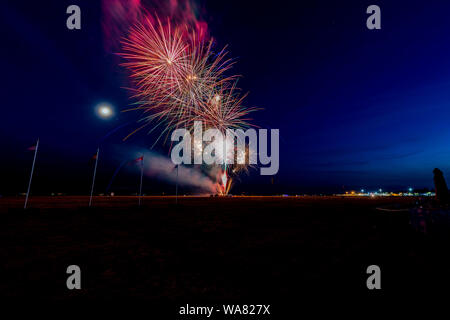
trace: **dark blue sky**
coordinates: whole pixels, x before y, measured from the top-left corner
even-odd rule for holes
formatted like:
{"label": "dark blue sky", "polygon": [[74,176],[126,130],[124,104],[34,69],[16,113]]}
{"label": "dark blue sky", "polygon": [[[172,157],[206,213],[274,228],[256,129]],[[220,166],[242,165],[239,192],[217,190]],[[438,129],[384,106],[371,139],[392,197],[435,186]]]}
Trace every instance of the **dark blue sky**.
{"label": "dark blue sky", "polygon": [[[254,114],[256,123],[263,128],[279,128],[281,136],[280,170],[272,185],[270,178],[259,176],[259,171],[251,171],[250,176],[243,175],[234,192],[301,192],[334,191],[353,188],[380,188],[432,187],[432,169],[438,167],[450,175],[450,58],[450,21],[448,17],[450,3],[446,1],[284,1],[232,1],[202,1],[204,16],[219,48],[227,44],[231,55],[237,59],[235,72],[244,75],[239,84],[242,89],[250,92],[246,104],[265,109]],[[136,126],[133,122],[139,115],[119,113],[131,103],[124,87],[128,85],[126,72],[118,64],[118,58],[103,48],[100,2],[92,0],[59,1],[42,2],[6,1],[0,6],[0,30],[2,45],[0,56],[2,62],[0,136],[2,178],[0,193],[24,191],[32,155],[24,151],[39,135],[42,146],[36,178],[37,189],[48,191],[82,192],[89,186],[90,158],[101,140],[104,151],[103,163],[99,173],[99,188],[105,188],[118,165],[123,160],[116,150],[125,147],[145,147],[152,144],[154,137],[143,133],[124,143],[121,139]],[[82,11],[82,29],[78,31],[67,30],[65,9],[71,4],[78,4]],[[382,14],[382,30],[366,29],[366,7],[371,4],[380,5]],[[103,121],[94,114],[95,105],[106,100],[115,106],[117,114],[113,120]],[[172,188],[149,178],[146,183],[149,193]],[[124,126],[103,140],[104,135],[120,126]],[[163,146],[157,146],[158,151],[168,152]]]}

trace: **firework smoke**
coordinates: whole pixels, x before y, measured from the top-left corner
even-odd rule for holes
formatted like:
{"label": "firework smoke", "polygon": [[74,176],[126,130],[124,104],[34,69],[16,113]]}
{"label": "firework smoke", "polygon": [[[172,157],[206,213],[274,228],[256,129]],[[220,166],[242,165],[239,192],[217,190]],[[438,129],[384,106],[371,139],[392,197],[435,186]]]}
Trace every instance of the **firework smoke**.
{"label": "firework smoke", "polygon": [[[177,170],[171,159],[168,158],[153,152],[144,152],[145,163],[144,172],[146,176],[156,177],[156,178],[174,183],[176,183],[177,175]],[[217,193],[217,184],[195,167],[188,167],[180,165],[178,171],[178,185],[190,187],[209,193]]]}
{"label": "firework smoke", "polygon": [[[177,168],[169,158],[157,152],[119,145],[115,147],[115,152],[118,156],[115,161],[121,163],[117,168],[107,188],[108,193],[116,177],[123,169],[136,167],[139,162],[130,159],[143,159],[145,176],[175,184],[177,181]],[[201,168],[197,167],[189,167],[180,165],[178,169],[178,185],[188,187],[201,193],[211,194],[220,192],[216,177],[210,175],[210,174],[202,172]]]}
{"label": "firework smoke", "polygon": [[102,25],[105,49],[109,52],[117,52],[120,48],[120,40],[128,35],[130,28],[138,23],[142,23],[146,19],[152,19],[156,16],[167,18],[176,25],[185,25],[190,27],[198,36],[201,41],[205,40],[209,38],[207,23],[202,20],[201,10],[194,0],[102,0]]}

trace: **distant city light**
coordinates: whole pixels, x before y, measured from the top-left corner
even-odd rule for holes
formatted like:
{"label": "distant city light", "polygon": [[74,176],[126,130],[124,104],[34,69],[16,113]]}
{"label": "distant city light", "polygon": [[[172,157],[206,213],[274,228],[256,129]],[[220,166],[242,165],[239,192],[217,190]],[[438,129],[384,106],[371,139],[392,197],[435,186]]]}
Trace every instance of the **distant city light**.
{"label": "distant city light", "polygon": [[336,194],[334,195],[340,196],[355,197],[359,196],[359,197],[363,196],[378,197],[396,197],[409,196],[407,197],[416,196],[422,196],[431,197],[436,196],[434,192],[427,191],[423,192],[414,192],[414,188],[410,187],[408,189],[409,192],[385,191],[384,192],[381,188],[376,191],[368,191],[365,189],[361,189],[359,193],[358,193],[354,191],[345,191],[345,194]]}

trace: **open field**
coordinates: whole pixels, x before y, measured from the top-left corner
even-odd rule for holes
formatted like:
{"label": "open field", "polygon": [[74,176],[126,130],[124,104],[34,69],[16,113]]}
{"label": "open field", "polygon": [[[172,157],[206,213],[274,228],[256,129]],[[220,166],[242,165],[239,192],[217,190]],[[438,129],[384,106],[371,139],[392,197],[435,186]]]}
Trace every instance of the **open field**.
{"label": "open field", "polygon": [[[176,206],[174,197],[145,197],[141,208],[137,207],[137,197],[98,197],[94,199],[95,208],[87,208],[88,197],[35,197],[30,200],[31,210],[22,211],[23,198],[0,198],[0,275],[0,295],[10,297],[25,296],[57,299],[76,298],[109,298],[132,297],[147,299],[170,299],[180,301],[209,301],[213,302],[236,301],[271,301],[326,294],[375,294],[366,289],[366,267],[372,264],[380,265],[382,272],[382,294],[410,293],[425,289],[430,293],[439,288],[445,289],[449,282],[448,239],[419,233],[410,228],[408,212],[386,212],[375,210],[379,206],[394,203],[413,206],[414,198],[375,198],[301,197],[297,198],[265,197],[204,198],[198,197],[180,197]],[[82,272],[82,291],[70,291],[66,289],[66,267],[73,264],[80,265]]]}

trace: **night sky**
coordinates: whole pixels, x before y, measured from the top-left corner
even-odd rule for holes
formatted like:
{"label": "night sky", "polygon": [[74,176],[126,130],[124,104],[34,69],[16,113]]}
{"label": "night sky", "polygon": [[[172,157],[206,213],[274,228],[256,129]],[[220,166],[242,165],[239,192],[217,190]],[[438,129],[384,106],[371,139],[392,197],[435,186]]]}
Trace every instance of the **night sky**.
{"label": "night sky", "polygon": [[[235,73],[243,75],[238,85],[249,94],[245,105],[264,109],[253,114],[254,123],[263,128],[280,129],[280,170],[276,177],[261,177],[258,170],[251,170],[249,175],[243,174],[231,193],[272,193],[335,192],[354,189],[398,189],[432,187],[432,170],[437,166],[450,177],[450,19],[450,1],[283,1],[200,1],[201,12],[218,47],[227,45],[231,56],[236,58]],[[102,32],[100,1],[88,0],[22,1],[2,1],[0,6],[1,62],[0,168],[0,195],[25,192],[33,154],[27,150],[39,137],[41,141],[33,189],[36,194],[54,192],[85,194],[89,192],[93,164],[91,160],[99,144],[103,148],[99,164],[98,193],[106,189],[116,168],[127,159],[133,159],[137,150],[151,146],[156,136],[142,132],[123,143],[123,138],[136,127],[137,113],[122,113],[132,102],[125,87],[130,86],[126,70],[120,66],[120,58],[105,49]],[[135,192],[139,169],[130,167],[119,173],[110,191],[127,193]],[[82,30],[66,29],[66,7],[72,4],[80,5],[82,13]],[[372,4],[380,5],[382,15],[382,30],[366,29],[366,8]],[[172,185],[147,176],[144,189],[146,193],[174,192]],[[100,119],[95,112],[96,105],[104,101],[114,105],[115,117],[108,121]],[[154,151],[167,155],[168,147],[158,144]]]}

